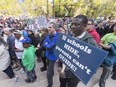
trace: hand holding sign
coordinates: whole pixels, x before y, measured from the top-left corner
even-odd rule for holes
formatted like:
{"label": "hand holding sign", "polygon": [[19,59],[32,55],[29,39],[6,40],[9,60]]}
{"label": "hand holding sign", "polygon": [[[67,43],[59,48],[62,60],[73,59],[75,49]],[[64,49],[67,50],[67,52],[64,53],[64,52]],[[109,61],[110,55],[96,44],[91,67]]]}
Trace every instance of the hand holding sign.
{"label": "hand holding sign", "polygon": [[59,34],[58,43],[57,41],[56,47],[54,52],[57,57],[71,70],[73,74],[74,74],[85,84],[87,84],[90,79],[92,76],[96,71],[100,65],[103,61],[105,57],[107,54],[108,53],[100,49],[88,44],[84,42],[71,37],[71,36],[66,35],[62,34]]}

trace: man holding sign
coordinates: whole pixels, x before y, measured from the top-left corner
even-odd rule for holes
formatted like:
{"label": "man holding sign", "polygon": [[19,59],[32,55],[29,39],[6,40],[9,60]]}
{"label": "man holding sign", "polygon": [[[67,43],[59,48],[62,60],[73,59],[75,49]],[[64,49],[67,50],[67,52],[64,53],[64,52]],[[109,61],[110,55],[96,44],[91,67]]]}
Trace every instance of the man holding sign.
{"label": "man holding sign", "polygon": [[[87,25],[88,20],[86,16],[82,15],[79,15],[75,17],[72,21],[71,29],[75,38],[79,39],[94,46],[98,46],[97,45],[95,41],[91,35],[88,34],[90,33],[87,33],[85,29]],[[71,75],[69,82],[68,80],[68,87],[77,87],[78,84],[80,80],[73,74],[72,73],[72,77]],[[69,70],[65,72],[71,72]]]}
{"label": "man holding sign", "polygon": [[[71,29],[73,34],[74,38],[70,37],[71,36],[59,34],[58,42],[60,39],[60,43],[57,43],[55,52],[54,52],[57,57],[66,65],[66,69],[65,67],[64,72],[65,73],[67,80],[68,78],[67,83],[67,87],[77,87],[77,86],[80,81],[80,80],[85,84],[87,84],[88,81],[95,72],[96,69],[99,65],[103,59],[102,57],[100,60],[95,62],[99,63],[95,66],[95,70],[93,67],[91,69],[91,65],[94,63],[88,64],[88,61],[93,61],[94,59],[94,57],[96,53],[93,48],[95,48],[96,50],[96,47],[92,47],[97,45],[95,41],[91,35],[87,32],[86,31],[85,29],[87,25],[88,20],[86,16],[84,15],[79,15],[75,17],[72,21]],[[86,42],[86,43],[81,42],[83,41]],[[94,45],[91,47],[90,45]],[[86,44],[87,42],[89,44]],[[101,56],[100,54],[99,56]],[[80,40],[82,41],[79,41]],[[97,49],[98,50],[98,47]]]}

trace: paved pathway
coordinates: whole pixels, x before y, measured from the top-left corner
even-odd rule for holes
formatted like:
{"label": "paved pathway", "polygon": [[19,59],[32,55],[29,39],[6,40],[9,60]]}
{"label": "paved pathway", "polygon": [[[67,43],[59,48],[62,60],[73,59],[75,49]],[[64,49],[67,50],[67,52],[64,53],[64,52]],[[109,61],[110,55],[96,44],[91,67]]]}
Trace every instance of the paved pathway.
{"label": "paved pathway", "polygon": [[[17,71],[14,70],[16,74],[19,78],[19,81],[17,82],[15,82],[15,79],[8,79],[8,78],[4,73],[0,72],[0,87],[47,87],[46,72],[45,70],[45,72],[41,72],[40,69],[41,66],[42,68],[42,63],[37,63],[36,66],[36,72],[38,77],[36,81],[33,83],[25,83],[24,81],[25,77],[26,79],[25,74],[23,74],[19,73],[23,70]],[[99,78],[101,74],[102,68],[99,68],[95,75],[94,75],[86,86],[81,82],[79,83],[78,87],[99,87],[98,84]],[[112,80],[111,77],[110,79],[111,75],[107,81],[106,86],[107,87],[116,87],[116,80]],[[53,87],[59,87],[58,74],[56,69],[56,65],[55,68],[55,72],[54,79],[54,83]]]}

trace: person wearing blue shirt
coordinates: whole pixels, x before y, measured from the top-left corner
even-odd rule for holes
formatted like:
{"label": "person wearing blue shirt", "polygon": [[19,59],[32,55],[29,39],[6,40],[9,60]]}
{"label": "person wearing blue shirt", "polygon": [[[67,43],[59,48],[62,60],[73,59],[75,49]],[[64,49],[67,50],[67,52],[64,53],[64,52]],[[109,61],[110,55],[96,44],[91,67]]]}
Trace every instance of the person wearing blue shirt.
{"label": "person wearing blue shirt", "polygon": [[57,27],[55,23],[51,22],[49,25],[48,29],[49,33],[47,37],[45,38],[44,42],[44,46],[46,49],[45,55],[48,60],[48,64],[47,75],[48,86],[46,87],[52,87],[53,83],[54,68],[55,61],[57,60],[57,57],[53,54],[55,46],[57,42],[58,37],[58,33],[56,31]]}

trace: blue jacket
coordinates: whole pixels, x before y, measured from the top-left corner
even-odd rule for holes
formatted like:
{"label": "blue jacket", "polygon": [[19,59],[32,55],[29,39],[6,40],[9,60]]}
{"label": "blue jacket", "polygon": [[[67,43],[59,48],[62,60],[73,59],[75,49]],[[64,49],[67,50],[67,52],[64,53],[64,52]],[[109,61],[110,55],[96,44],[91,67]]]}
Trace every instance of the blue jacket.
{"label": "blue jacket", "polygon": [[46,50],[45,54],[48,59],[52,61],[56,61],[57,59],[57,57],[53,54],[55,46],[57,42],[58,37],[58,33],[57,33],[53,35],[49,35],[45,38],[44,42],[44,46],[46,49]]}
{"label": "blue jacket", "polygon": [[7,42],[9,47],[9,51],[10,57],[16,57],[15,51],[14,47],[15,49],[15,37],[12,35],[11,35],[7,38]]}
{"label": "blue jacket", "polygon": [[111,45],[111,49],[113,53],[115,58],[114,63],[116,66],[116,43],[112,43]]}
{"label": "blue jacket", "polygon": [[111,48],[108,55],[106,57],[103,63],[104,64],[107,66],[113,66],[111,65],[115,64],[116,60],[116,44],[112,43],[113,44],[108,44],[112,47]]}
{"label": "blue jacket", "polygon": [[28,35],[27,31],[23,30],[22,33],[24,38],[27,37],[28,37]]}

